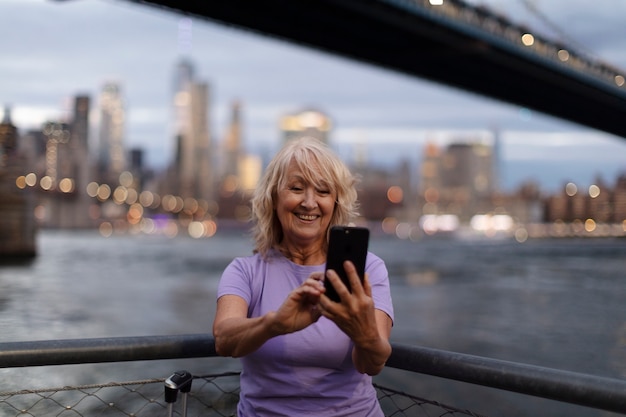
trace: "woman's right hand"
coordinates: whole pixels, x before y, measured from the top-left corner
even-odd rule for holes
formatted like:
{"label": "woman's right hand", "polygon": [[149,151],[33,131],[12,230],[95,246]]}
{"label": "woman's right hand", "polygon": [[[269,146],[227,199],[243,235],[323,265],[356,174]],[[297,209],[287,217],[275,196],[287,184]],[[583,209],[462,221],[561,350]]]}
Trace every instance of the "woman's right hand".
{"label": "woman's right hand", "polygon": [[280,307],[274,314],[272,318],[274,323],[273,329],[277,334],[283,334],[292,333],[303,329],[316,322],[321,316],[318,305],[321,295],[325,290],[323,284],[323,272],[313,273],[302,285],[291,292]]}

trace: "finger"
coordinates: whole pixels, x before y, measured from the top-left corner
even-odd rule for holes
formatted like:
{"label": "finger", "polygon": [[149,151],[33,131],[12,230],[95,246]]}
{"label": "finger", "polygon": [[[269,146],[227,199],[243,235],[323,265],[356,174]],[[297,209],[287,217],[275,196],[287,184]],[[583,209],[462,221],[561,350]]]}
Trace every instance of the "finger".
{"label": "finger", "polygon": [[326,279],[328,279],[334,288],[336,292],[341,300],[345,299],[349,292],[347,288],[335,270],[329,269],[326,274]]}
{"label": "finger", "polygon": [[324,277],[324,272],[320,272],[313,272],[309,277],[309,279],[312,279],[318,281],[323,281]]}
{"label": "finger", "polygon": [[303,283],[303,287],[304,286],[315,289],[317,291],[324,291],[324,288],[323,281],[310,277]]}
{"label": "finger", "polygon": [[365,294],[369,297],[373,296],[372,295],[372,291],[371,286],[369,280],[369,274],[367,273],[365,273],[363,281],[363,287]]}
{"label": "finger", "polygon": [[361,294],[363,287],[361,283],[361,280],[359,276],[355,266],[351,261],[345,261],[343,265],[347,275],[349,281],[351,286],[352,292],[356,294]]}
{"label": "finger", "polygon": [[320,302],[317,304],[318,310],[322,316],[334,322],[335,310],[339,304],[330,299],[325,295],[320,296]]}

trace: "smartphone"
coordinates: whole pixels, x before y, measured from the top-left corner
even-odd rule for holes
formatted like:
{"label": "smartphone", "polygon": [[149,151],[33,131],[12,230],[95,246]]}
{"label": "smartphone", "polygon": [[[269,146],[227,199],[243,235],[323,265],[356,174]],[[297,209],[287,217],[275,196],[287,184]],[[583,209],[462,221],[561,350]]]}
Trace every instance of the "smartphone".
{"label": "smartphone", "polygon": [[[346,273],[343,266],[344,261],[349,260],[354,264],[362,283],[363,282],[365,271],[365,266],[368,248],[369,236],[369,229],[362,227],[334,226],[330,229],[328,252],[326,266],[325,270],[334,269],[348,289],[351,291],[351,287]],[[340,298],[335,289],[327,278],[323,281],[326,289],[325,294],[332,300],[336,302],[340,302]]]}

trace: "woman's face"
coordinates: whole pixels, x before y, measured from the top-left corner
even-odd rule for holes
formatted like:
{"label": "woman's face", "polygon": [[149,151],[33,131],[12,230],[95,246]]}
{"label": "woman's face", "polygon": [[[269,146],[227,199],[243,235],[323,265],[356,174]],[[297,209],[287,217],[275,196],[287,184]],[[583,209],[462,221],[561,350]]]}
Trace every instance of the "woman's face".
{"label": "woman's face", "polygon": [[292,162],[286,174],[286,181],[278,191],[275,207],[278,218],[282,226],[285,243],[301,246],[306,246],[318,244],[323,244],[326,238],[326,233],[335,207],[336,195],[327,188],[318,188],[312,184],[307,182],[295,163]]}

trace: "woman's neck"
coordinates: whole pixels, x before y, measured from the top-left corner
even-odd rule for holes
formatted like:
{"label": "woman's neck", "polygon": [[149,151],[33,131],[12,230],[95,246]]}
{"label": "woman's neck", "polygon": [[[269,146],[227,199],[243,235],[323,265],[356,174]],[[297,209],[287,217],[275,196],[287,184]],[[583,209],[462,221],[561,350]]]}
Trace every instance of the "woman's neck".
{"label": "woman's neck", "polygon": [[282,242],[277,249],[292,262],[301,265],[319,265],[326,262],[326,254],[323,245],[317,245],[302,247],[284,242]]}

